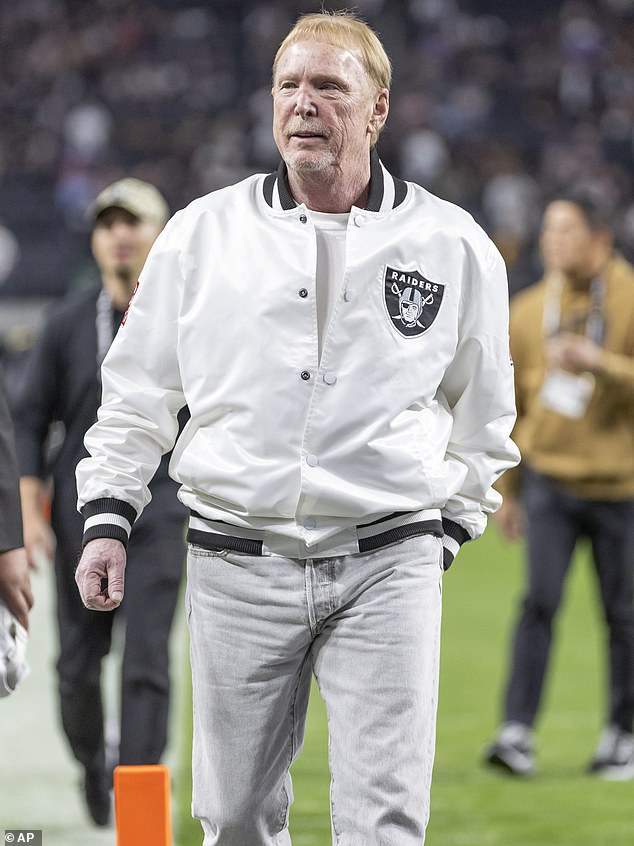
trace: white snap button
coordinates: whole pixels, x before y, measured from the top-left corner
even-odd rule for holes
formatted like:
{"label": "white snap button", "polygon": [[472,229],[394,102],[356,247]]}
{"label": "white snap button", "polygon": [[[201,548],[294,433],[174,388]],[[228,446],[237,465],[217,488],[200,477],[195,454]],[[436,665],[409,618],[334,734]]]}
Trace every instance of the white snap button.
{"label": "white snap button", "polygon": [[318,466],[319,462],[318,457],[312,454],[308,454],[306,458],[306,462],[309,466],[314,467]]}
{"label": "white snap button", "polygon": [[309,529],[314,529],[316,526],[316,520],[313,518],[307,518],[304,522],[304,528]]}
{"label": "white snap button", "polygon": [[323,378],[325,383],[329,385],[333,385],[336,383],[337,379],[335,373],[331,372],[325,372]]}

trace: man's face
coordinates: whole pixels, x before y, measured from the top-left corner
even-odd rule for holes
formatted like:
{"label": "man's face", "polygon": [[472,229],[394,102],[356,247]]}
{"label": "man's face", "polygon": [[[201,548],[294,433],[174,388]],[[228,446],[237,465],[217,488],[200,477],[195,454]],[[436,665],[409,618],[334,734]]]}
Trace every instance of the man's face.
{"label": "man's face", "polygon": [[414,302],[401,302],[401,308],[402,316],[405,322],[410,323],[414,323],[418,319],[419,313],[419,309],[418,305]]}
{"label": "man's face", "polygon": [[367,166],[371,132],[381,127],[387,116],[387,91],[376,92],[359,58],[348,50],[318,41],[308,40],[291,44],[280,57],[273,85],[274,115],[273,130],[276,144],[289,169],[299,172],[322,171],[334,167],[345,175],[360,164]]}
{"label": "man's face", "polygon": [[588,224],[581,209],[572,202],[558,200],[553,202],[547,207],[543,217],[540,244],[546,270],[562,272],[573,277],[590,278],[596,270],[598,254],[606,245],[606,233],[593,231]]}
{"label": "man's face", "polygon": [[92,250],[96,262],[102,274],[114,274],[125,283],[132,285],[136,282],[151,247],[161,230],[157,223],[140,219],[123,209],[112,207],[104,211],[98,218],[95,224],[92,236]]}

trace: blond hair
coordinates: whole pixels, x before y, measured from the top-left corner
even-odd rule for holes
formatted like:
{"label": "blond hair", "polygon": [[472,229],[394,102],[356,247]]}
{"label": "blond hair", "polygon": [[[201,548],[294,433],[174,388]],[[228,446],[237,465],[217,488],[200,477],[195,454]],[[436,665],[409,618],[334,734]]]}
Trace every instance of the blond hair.
{"label": "blond hair", "polygon": [[[304,40],[315,40],[351,51],[359,58],[371,82],[377,90],[390,89],[392,72],[390,60],[377,34],[361,19],[350,11],[339,11],[333,12],[323,11],[301,16],[278,48],[273,64],[272,75],[274,83],[280,57],[289,46]],[[373,147],[378,137],[378,132],[372,135],[371,143]]]}

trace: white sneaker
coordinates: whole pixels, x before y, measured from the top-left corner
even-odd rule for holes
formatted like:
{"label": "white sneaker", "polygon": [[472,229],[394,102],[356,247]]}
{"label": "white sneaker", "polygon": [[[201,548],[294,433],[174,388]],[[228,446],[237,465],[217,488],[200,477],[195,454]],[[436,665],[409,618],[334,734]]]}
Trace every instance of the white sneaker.
{"label": "white sneaker", "polygon": [[485,763],[501,768],[509,774],[524,777],[533,775],[535,771],[535,763],[534,748],[532,733],[529,727],[521,723],[509,722],[501,726],[495,739],[485,751],[484,756]]}
{"label": "white sneaker", "polygon": [[589,772],[593,773],[606,780],[615,781],[624,781],[634,779],[634,738],[632,734],[615,725],[610,725],[601,734],[595,755],[588,768]]}

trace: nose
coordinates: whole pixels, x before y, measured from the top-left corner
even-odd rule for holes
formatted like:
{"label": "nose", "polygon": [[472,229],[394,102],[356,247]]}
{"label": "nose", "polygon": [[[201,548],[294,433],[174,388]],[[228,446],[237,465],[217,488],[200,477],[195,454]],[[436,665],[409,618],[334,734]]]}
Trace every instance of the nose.
{"label": "nose", "polygon": [[297,90],[295,101],[295,114],[301,117],[315,116],[317,111],[314,99],[306,86],[300,85]]}
{"label": "nose", "polygon": [[112,224],[110,228],[111,232],[118,238],[128,238],[130,234],[134,228],[126,221],[120,220],[115,220]]}

